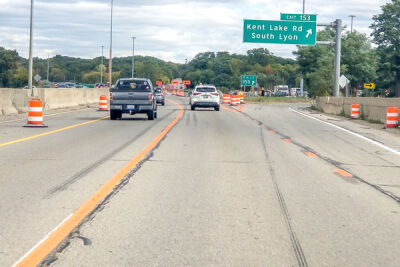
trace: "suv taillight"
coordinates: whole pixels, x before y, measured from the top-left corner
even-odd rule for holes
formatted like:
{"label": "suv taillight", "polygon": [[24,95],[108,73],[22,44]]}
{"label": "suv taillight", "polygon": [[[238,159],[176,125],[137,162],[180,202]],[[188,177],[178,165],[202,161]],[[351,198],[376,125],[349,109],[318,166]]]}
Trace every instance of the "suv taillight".
{"label": "suv taillight", "polygon": [[110,92],[110,100],[113,100],[113,94],[114,93]]}
{"label": "suv taillight", "polygon": [[200,95],[202,93],[196,92],[194,93],[192,94],[194,95]]}
{"label": "suv taillight", "polygon": [[149,100],[152,101],[153,99],[153,94],[151,92],[149,95]]}
{"label": "suv taillight", "polygon": [[219,96],[218,95],[220,94],[216,93],[211,93],[211,95]]}

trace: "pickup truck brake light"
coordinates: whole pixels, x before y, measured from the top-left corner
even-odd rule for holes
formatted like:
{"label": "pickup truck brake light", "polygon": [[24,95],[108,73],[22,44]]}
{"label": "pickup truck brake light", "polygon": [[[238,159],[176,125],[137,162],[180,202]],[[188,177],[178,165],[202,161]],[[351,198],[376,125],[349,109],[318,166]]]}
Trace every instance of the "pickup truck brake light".
{"label": "pickup truck brake light", "polygon": [[149,100],[152,101],[153,99],[153,94],[151,92],[149,95]]}
{"label": "pickup truck brake light", "polygon": [[110,92],[110,100],[113,100],[113,94],[114,93]]}

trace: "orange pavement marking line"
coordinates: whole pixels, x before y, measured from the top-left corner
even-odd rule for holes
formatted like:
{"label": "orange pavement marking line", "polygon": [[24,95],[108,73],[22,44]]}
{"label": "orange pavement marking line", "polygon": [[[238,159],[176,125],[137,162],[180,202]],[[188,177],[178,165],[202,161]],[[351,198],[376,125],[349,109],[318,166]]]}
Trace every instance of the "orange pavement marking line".
{"label": "orange pavement marking line", "polygon": [[128,163],[115,175],[96,192],[79,208],[55,229],[45,238],[41,241],[30,251],[17,262],[13,266],[36,266],[64,240],[83,220],[88,215],[96,208],[98,204],[102,202],[104,198],[108,196],[115,186],[119,184],[125,176],[141,162],[159,143],[181,118],[184,112],[183,106],[171,100],[166,100],[173,103],[179,107],[179,113],[171,123],[157,136],[137,155]]}
{"label": "orange pavement marking line", "polygon": [[286,138],[282,140],[286,141],[284,142],[291,143],[291,140],[287,138]]}
{"label": "orange pavement marking line", "polygon": [[350,173],[344,170],[340,169],[335,169],[335,172],[344,177],[352,177],[354,176]]}
{"label": "orange pavement marking line", "polygon": [[305,152],[306,155],[310,157],[317,157],[317,155],[315,153],[311,152]]}
{"label": "orange pavement marking line", "polygon": [[275,133],[275,130],[271,129],[272,130],[268,130],[270,131],[268,132]]}
{"label": "orange pavement marking line", "polygon": [[235,110],[231,108],[227,107],[221,105],[221,108],[232,112],[235,112]]}

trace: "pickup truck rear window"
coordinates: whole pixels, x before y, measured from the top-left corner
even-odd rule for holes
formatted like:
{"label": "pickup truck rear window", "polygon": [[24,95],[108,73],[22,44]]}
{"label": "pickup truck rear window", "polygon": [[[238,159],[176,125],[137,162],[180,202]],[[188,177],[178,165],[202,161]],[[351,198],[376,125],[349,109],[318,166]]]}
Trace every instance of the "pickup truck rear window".
{"label": "pickup truck rear window", "polygon": [[151,91],[149,83],[145,80],[122,80],[120,81],[119,81],[115,88],[116,90],[120,90],[139,91]]}
{"label": "pickup truck rear window", "polygon": [[199,92],[215,92],[216,90],[215,88],[211,87],[200,87],[196,88],[196,91]]}

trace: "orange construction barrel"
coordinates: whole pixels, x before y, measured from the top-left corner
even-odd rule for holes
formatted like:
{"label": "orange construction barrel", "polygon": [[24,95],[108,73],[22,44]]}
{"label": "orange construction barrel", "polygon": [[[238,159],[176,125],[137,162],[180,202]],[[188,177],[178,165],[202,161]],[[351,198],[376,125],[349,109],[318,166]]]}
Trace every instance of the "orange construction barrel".
{"label": "orange construction barrel", "polygon": [[389,128],[395,128],[399,126],[399,117],[398,108],[393,106],[391,106],[387,108],[386,123],[386,127]]}

